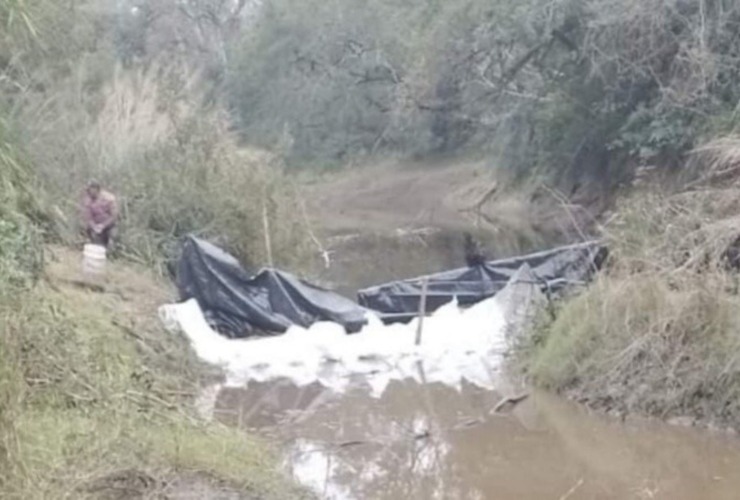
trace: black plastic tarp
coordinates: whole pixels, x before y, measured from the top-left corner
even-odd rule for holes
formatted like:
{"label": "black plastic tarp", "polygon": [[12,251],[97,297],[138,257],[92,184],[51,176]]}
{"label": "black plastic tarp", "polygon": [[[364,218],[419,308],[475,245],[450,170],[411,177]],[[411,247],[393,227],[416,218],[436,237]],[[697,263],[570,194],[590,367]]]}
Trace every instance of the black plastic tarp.
{"label": "black plastic tarp", "polygon": [[307,327],[318,321],[330,321],[342,324],[349,333],[357,331],[365,324],[365,310],[349,299],[305,282],[290,274],[272,269],[267,269],[254,276],[244,269],[234,257],[206,241],[190,236],[185,241],[177,269],[177,284],[182,300],[196,299],[210,324],[221,333],[231,337],[241,338],[256,334],[283,333],[292,325]]}
{"label": "black plastic tarp", "polygon": [[384,322],[407,321],[419,313],[423,282],[427,279],[426,311],[431,312],[456,298],[461,305],[470,305],[493,296],[502,289],[523,265],[527,264],[536,280],[544,292],[551,294],[557,293],[567,285],[581,284],[589,280],[594,272],[600,268],[607,255],[607,250],[600,242],[592,241],[523,256],[489,262],[483,265],[458,269],[423,277],[398,281],[358,291],[358,300],[361,306],[380,312]]}

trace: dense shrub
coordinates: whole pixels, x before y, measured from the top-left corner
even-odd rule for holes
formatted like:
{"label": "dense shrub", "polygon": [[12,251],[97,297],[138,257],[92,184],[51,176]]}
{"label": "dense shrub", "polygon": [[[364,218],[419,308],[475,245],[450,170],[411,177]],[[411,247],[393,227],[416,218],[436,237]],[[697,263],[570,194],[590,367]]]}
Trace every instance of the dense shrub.
{"label": "dense shrub", "polygon": [[0,118],[0,295],[10,293],[18,287],[23,287],[39,275],[41,264],[41,236],[39,223],[42,216],[41,210],[37,203],[33,189],[34,179],[30,167],[12,140],[7,124]]}
{"label": "dense shrub", "polygon": [[608,269],[590,288],[577,298],[558,304],[554,317],[543,317],[540,325],[523,343],[522,353],[528,373],[534,382],[570,395],[595,407],[625,414],[639,413],[663,418],[689,417],[708,423],[740,427],[740,407],[736,402],[740,393],[739,337],[738,254],[740,207],[737,174],[738,156],[737,137],[712,142],[698,151],[696,165],[702,172],[701,188],[673,193],[660,190],[631,196],[622,203],[606,229],[611,255]]}
{"label": "dense shrub", "polygon": [[[146,70],[119,69],[101,91],[94,110],[89,111],[85,105],[89,97],[79,92],[78,81],[59,86],[54,101],[42,103],[48,118],[40,122],[32,108],[24,114],[29,149],[55,206],[57,232],[68,242],[78,241],[80,234],[78,211],[85,184],[89,178],[97,178],[119,197],[122,216],[119,250],[130,257],[158,265],[175,253],[179,238],[190,232],[213,239],[256,266],[271,261],[284,265],[295,265],[305,257],[306,231],[297,224],[300,219],[295,190],[287,177],[283,176],[280,162],[272,155],[239,146],[217,106],[204,104],[201,79],[190,70],[180,65],[158,65]],[[268,256],[266,230],[272,255]]]}

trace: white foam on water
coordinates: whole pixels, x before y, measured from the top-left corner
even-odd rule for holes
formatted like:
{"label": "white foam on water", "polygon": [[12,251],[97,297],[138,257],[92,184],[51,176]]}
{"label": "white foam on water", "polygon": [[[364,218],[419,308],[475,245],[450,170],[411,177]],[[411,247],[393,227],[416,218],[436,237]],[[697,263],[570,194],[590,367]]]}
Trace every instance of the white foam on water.
{"label": "white foam on water", "polygon": [[[308,328],[293,326],[282,336],[244,340],[227,339],[210,328],[197,302],[192,300],[179,304],[161,306],[159,314],[167,329],[184,332],[195,352],[203,361],[223,367],[227,375],[227,386],[242,387],[252,380],[259,383],[288,378],[299,388],[317,382],[341,394],[359,380],[368,386],[373,396],[380,398],[391,381],[413,379],[420,383],[439,383],[459,389],[464,381],[489,390],[495,389],[502,359],[509,345],[507,332],[524,317],[522,306],[528,309],[538,291],[536,287],[525,282],[533,280],[516,277],[499,295],[464,310],[454,301],[443,306],[424,320],[421,344],[416,346],[418,319],[406,324],[384,325],[377,316],[368,312],[367,325],[357,334],[347,335],[341,325],[328,322],[317,323]],[[517,276],[528,276],[528,268],[523,268]]]}

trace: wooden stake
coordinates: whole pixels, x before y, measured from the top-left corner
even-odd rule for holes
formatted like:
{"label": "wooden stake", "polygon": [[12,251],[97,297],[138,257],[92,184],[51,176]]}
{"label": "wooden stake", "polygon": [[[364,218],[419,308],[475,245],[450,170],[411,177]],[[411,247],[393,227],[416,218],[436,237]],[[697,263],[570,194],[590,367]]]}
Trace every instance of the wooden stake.
{"label": "wooden stake", "polygon": [[419,321],[416,336],[416,346],[420,345],[422,340],[423,324],[426,313],[426,303],[428,287],[428,278],[425,277],[422,282],[422,289],[420,301],[419,312]]}
{"label": "wooden stake", "polygon": [[263,228],[265,243],[267,257],[269,266],[274,267],[273,261],[271,240],[270,235],[270,228],[268,215],[267,202],[267,195],[263,199]]}

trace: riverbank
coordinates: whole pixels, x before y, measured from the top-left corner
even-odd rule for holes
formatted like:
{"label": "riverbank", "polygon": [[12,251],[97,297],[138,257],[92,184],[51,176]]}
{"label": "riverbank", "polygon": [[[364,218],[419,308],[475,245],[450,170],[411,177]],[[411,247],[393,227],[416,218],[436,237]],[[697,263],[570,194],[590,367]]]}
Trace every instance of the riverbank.
{"label": "riverbank", "polygon": [[[735,472],[740,464],[740,443],[723,435],[643,421],[624,423],[591,412],[547,393],[536,391],[510,412],[491,414],[501,398],[500,393],[481,390],[467,383],[459,390],[437,384],[421,385],[408,381],[391,385],[380,400],[361,393],[339,399],[314,386],[300,389],[284,384],[260,384],[247,390],[231,389],[219,401],[216,416],[231,424],[250,428],[259,427],[278,436],[286,446],[286,457],[295,475],[321,497],[383,500],[443,498],[456,499],[551,500],[555,498],[668,500],[735,499],[740,480]],[[537,471],[537,481],[532,480],[532,471]]]}
{"label": "riverbank", "polygon": [[173,299],[174,290],[142,268],[118,262],[110,264],[105,291],[89,289],[79,282],[79,252],[57,247],[48,249],[44,278],[34,289],[2,303],[2,338],[0,354],[0,393],[2,397],[0,455],[4,472],[0,477],[0,497],[9,499],[74,498],[262,499],[303,497],[303,493],[278,471],[277,456],[267,444],[241,431],[200,420],[192,403],[203,384],[219,376],[196,360],[184,340],[165,331],[159,324],[156,307]]}
{"label": "riverbank", "polygon": [[314,271],[313,277],[353,298],[356,289],[391,281],[464,266],[464,233],[470,232],[479,240],[486,256],[491,260],[524,254],[576,241],[593,227],[596,217],[610,201],[597,193],[592,196],[576,196],[572,199],[533,178],[526,182],[515,182],[486,161],[461,158],[421,160],[387,160],[319,175],[310,174],[301,179],[300,190],[305,200],[307,226],[313,229],[326,258]]}
{"label": "riverbank", "polygon": [[634,193],[623,201],[603,231],[612,255],[607,269],[585,293],[556,305],[552,315],[543,316],[519,348],[518,361],[533,384],[565,395],[590,407],[622,417],[639,416],[655,417],[678,424],[740,430],[740,297],[738,293],[738,239],[740,235],[740,189],[725,179],[722,186],[707,184],[667,193],[654,186],[648,191]]}

